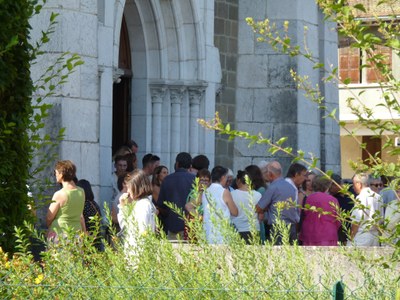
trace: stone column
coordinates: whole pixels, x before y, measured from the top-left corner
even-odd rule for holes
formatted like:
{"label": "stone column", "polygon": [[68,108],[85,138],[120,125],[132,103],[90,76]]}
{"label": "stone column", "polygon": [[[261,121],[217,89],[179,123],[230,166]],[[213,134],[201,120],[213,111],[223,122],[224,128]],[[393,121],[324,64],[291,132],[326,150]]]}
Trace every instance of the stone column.
{"label": "stone column", "polygon": [[161,154],[162,134],[162,104],[166,94],[166,87],[161,85],[157,86],[150,86],[151,97],[152,101],[152,153],[159,155]]}
{"label": "stone column", "polygon": [[171,113],[171,153],[171,162],[174,163],[176,156],[181,150],[181,110],[182,103],[185,90],[185,87],[181,86],[170,87]]}
{"label": "stone column", "polygon": [[190,126],[189,131],[189,150],[192,156],[196,156],[199,152],[199,125],[197,121],[200,117],[200,103],[203,97],[205,89],[204,87],[189,87],[188,92],[189,92],[190,118],[189,122]]}

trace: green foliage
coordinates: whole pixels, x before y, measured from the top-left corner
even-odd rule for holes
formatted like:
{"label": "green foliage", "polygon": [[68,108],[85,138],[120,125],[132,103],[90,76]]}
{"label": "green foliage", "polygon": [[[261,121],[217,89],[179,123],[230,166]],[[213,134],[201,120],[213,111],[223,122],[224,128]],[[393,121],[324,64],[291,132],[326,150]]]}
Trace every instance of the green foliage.
{"label": "green foliage", "polygon": [[[75,67],[83,63],[78,56],[67,53],[62,54],[43,74],[36,82],[32,82],[30,68],[39,55],[45,54],[40,48],[49,41],[50,34],[54,32],[57,14],[51,14],[47,30],[42,31],[40,39],[33,45],[31,44],[29,19],[40,12],[42,5],[32,0],[17,0],[15,1],[0,1],[0,25],[2,29],[0,35],[0,157],[2,163],[0,167],[0,244],[6,251],[13,251],[16,238],[13,233],[15,226],[20,227],[24,221],[33,222],[33,214],[31,210],[35,208],[35,204],[32,198],[28,196],[28,184],[43,191],[42,179],[38,176],[54,158],[56,148],[63,135],[63,128],[54,136],[43,134],[44,121],[53,106],[43,100],[55,94],[55,88],[65,82]],[[35,169],[31,166],[34,158],[36,160]]]}
{"label": "green foliage", "polygon": [[[172,243],[151,233],[141,236],[140,251],[136,248],[137,257],[130,257],[131,248],[125,248],[119,237],[114,237],[114,247],[106,246],[105,252],[98,252],[93,246],[93,238],[89,236],[78,236],[72,235],[60,240],[60,244],[49,244],[48,249],[42,256],[42,262],[33,262],[31,254],[22,251],[10,257],[0,250],[0,293],[3,299],[23,298],[46,299],[79,299],[83,298],[108,299],[127,299],[133,296],[138,299],[310,299],[327,299],[332,296],[336,281],[343,281],[346,286],[345,297],[360,299],[370,298],[379,299],[393,299],[400,285],[395,279],[398,274],[383,267],[375,267],[363,258],[371,254],[371,251],[348,248],[318,249],[284,245],[279,247],[274,247],[269,244],[262,246],[258,244],[246,245],[233,235],[228,245],[209,245],[200,240],[194,244]],[[283,234],[283,241],[288,240],[288,232],[285,224],[280,224]],[[19,242],[24,246],[28,243],[23,236],[19,234]],[[351,255],[358,257],[358,263],[352,262],[347,258]],[[202,232],[195,232],[195,236],[201,236]],[[27,249],[23,246],[19,249]]]}
{"label": "green foliage", "polygon": [[30,62],[32,58],[32,47],[29,42],[29,21],[34,9],[33,1],[21,0],[14,1],[0,1],[0,25],[2,29],[0,34],[0,136],[0,245],[6,249],[11,251],[14,238],[12,234],[15,225],[22,225],[23,220],[28,218],[30,214],[27,204],[31,203],[28,197],[27,182],[29,175],[31,149],[28,130],[30,123],[30,117],[33,112],[30,101],[33,90],[33,86],[30,76]]}

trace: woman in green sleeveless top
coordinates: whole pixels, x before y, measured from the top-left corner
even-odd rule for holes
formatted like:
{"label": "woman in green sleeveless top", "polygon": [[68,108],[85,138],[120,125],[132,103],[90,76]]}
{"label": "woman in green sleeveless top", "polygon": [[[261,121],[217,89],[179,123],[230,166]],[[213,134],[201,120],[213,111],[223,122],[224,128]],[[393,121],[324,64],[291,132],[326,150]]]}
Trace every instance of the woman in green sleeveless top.
{"label": "woman in green sleeveless top", "polygon": [[83,215],[83,211],[85,199],[85,195],[83,189],[75,185],[74,179],[76,176],[76,167],[70,160],[58,161],[55,167],[56,182],[62,184],[62,189],[58,191],[53,195],[52,202],[49,207],[46,219],[46,222],[49,229],[48,234],[48,238],[53,239],[57,238],[57,234],[60,234],[69,230],[86,232],[86,230]]}

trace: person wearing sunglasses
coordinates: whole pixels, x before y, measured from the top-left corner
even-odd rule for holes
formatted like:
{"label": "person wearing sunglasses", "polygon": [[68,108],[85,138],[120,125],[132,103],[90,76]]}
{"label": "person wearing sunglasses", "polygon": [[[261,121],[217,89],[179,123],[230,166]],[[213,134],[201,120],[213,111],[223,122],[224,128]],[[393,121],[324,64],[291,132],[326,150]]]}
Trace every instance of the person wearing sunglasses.
{"label": "person wearing sunglasses", "polygon": [[369,185],[372,191],[379,194],[383,187],[383,185],[382,181],[380,177],[370,177],[370,183]]}

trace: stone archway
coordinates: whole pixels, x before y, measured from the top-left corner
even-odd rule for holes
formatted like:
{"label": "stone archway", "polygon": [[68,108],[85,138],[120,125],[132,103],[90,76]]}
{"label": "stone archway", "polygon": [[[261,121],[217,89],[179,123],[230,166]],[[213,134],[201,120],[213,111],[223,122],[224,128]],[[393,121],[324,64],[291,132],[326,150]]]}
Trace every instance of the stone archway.
{"label": "stone archway", "polygon": [[[119,29],[117,25],[124,15],[129,38],[132,62],[132,80],[131,107],[129,113],[131,123],[130,135],[139,145],[138,159],[147,152],[151,152],[160,156],[165,165],[172,167],[176,154],[181,151],[187,151],[194,155],[201,153],[214,152],[214,141],[210,142],[210,134],[206,135],[197,124],[197,118],[204,118],[206,114],[213,115],[215,108],[215,87],[210,86],[204,71],[206,67],[205,51],[204,28],[199,19],[200,10],[204,9],[195,1],[163,1],[155,0],[138,1],[128,0],[124,3],[123,10],[119,5],[115,22],[115,30]],[[214,89],[211,93],[207,93],[207,89]],[[212,97],[206,101],[206,94]],[[120,48],[114,47],[114,51]],[[116,40],[115,45],[120,43]]]}
{"label": "stone archway", "polygon": [[112,152],[115,153],[119,147],[126,143],[130,138],[130,120],[129,113],[131,105],[131,82],[132,76],[131,55],[129,39],[125,18],[123,17],[121,25],[118,66],[118,72],[122,75],[113,83],[113,116],[112,147]]}

